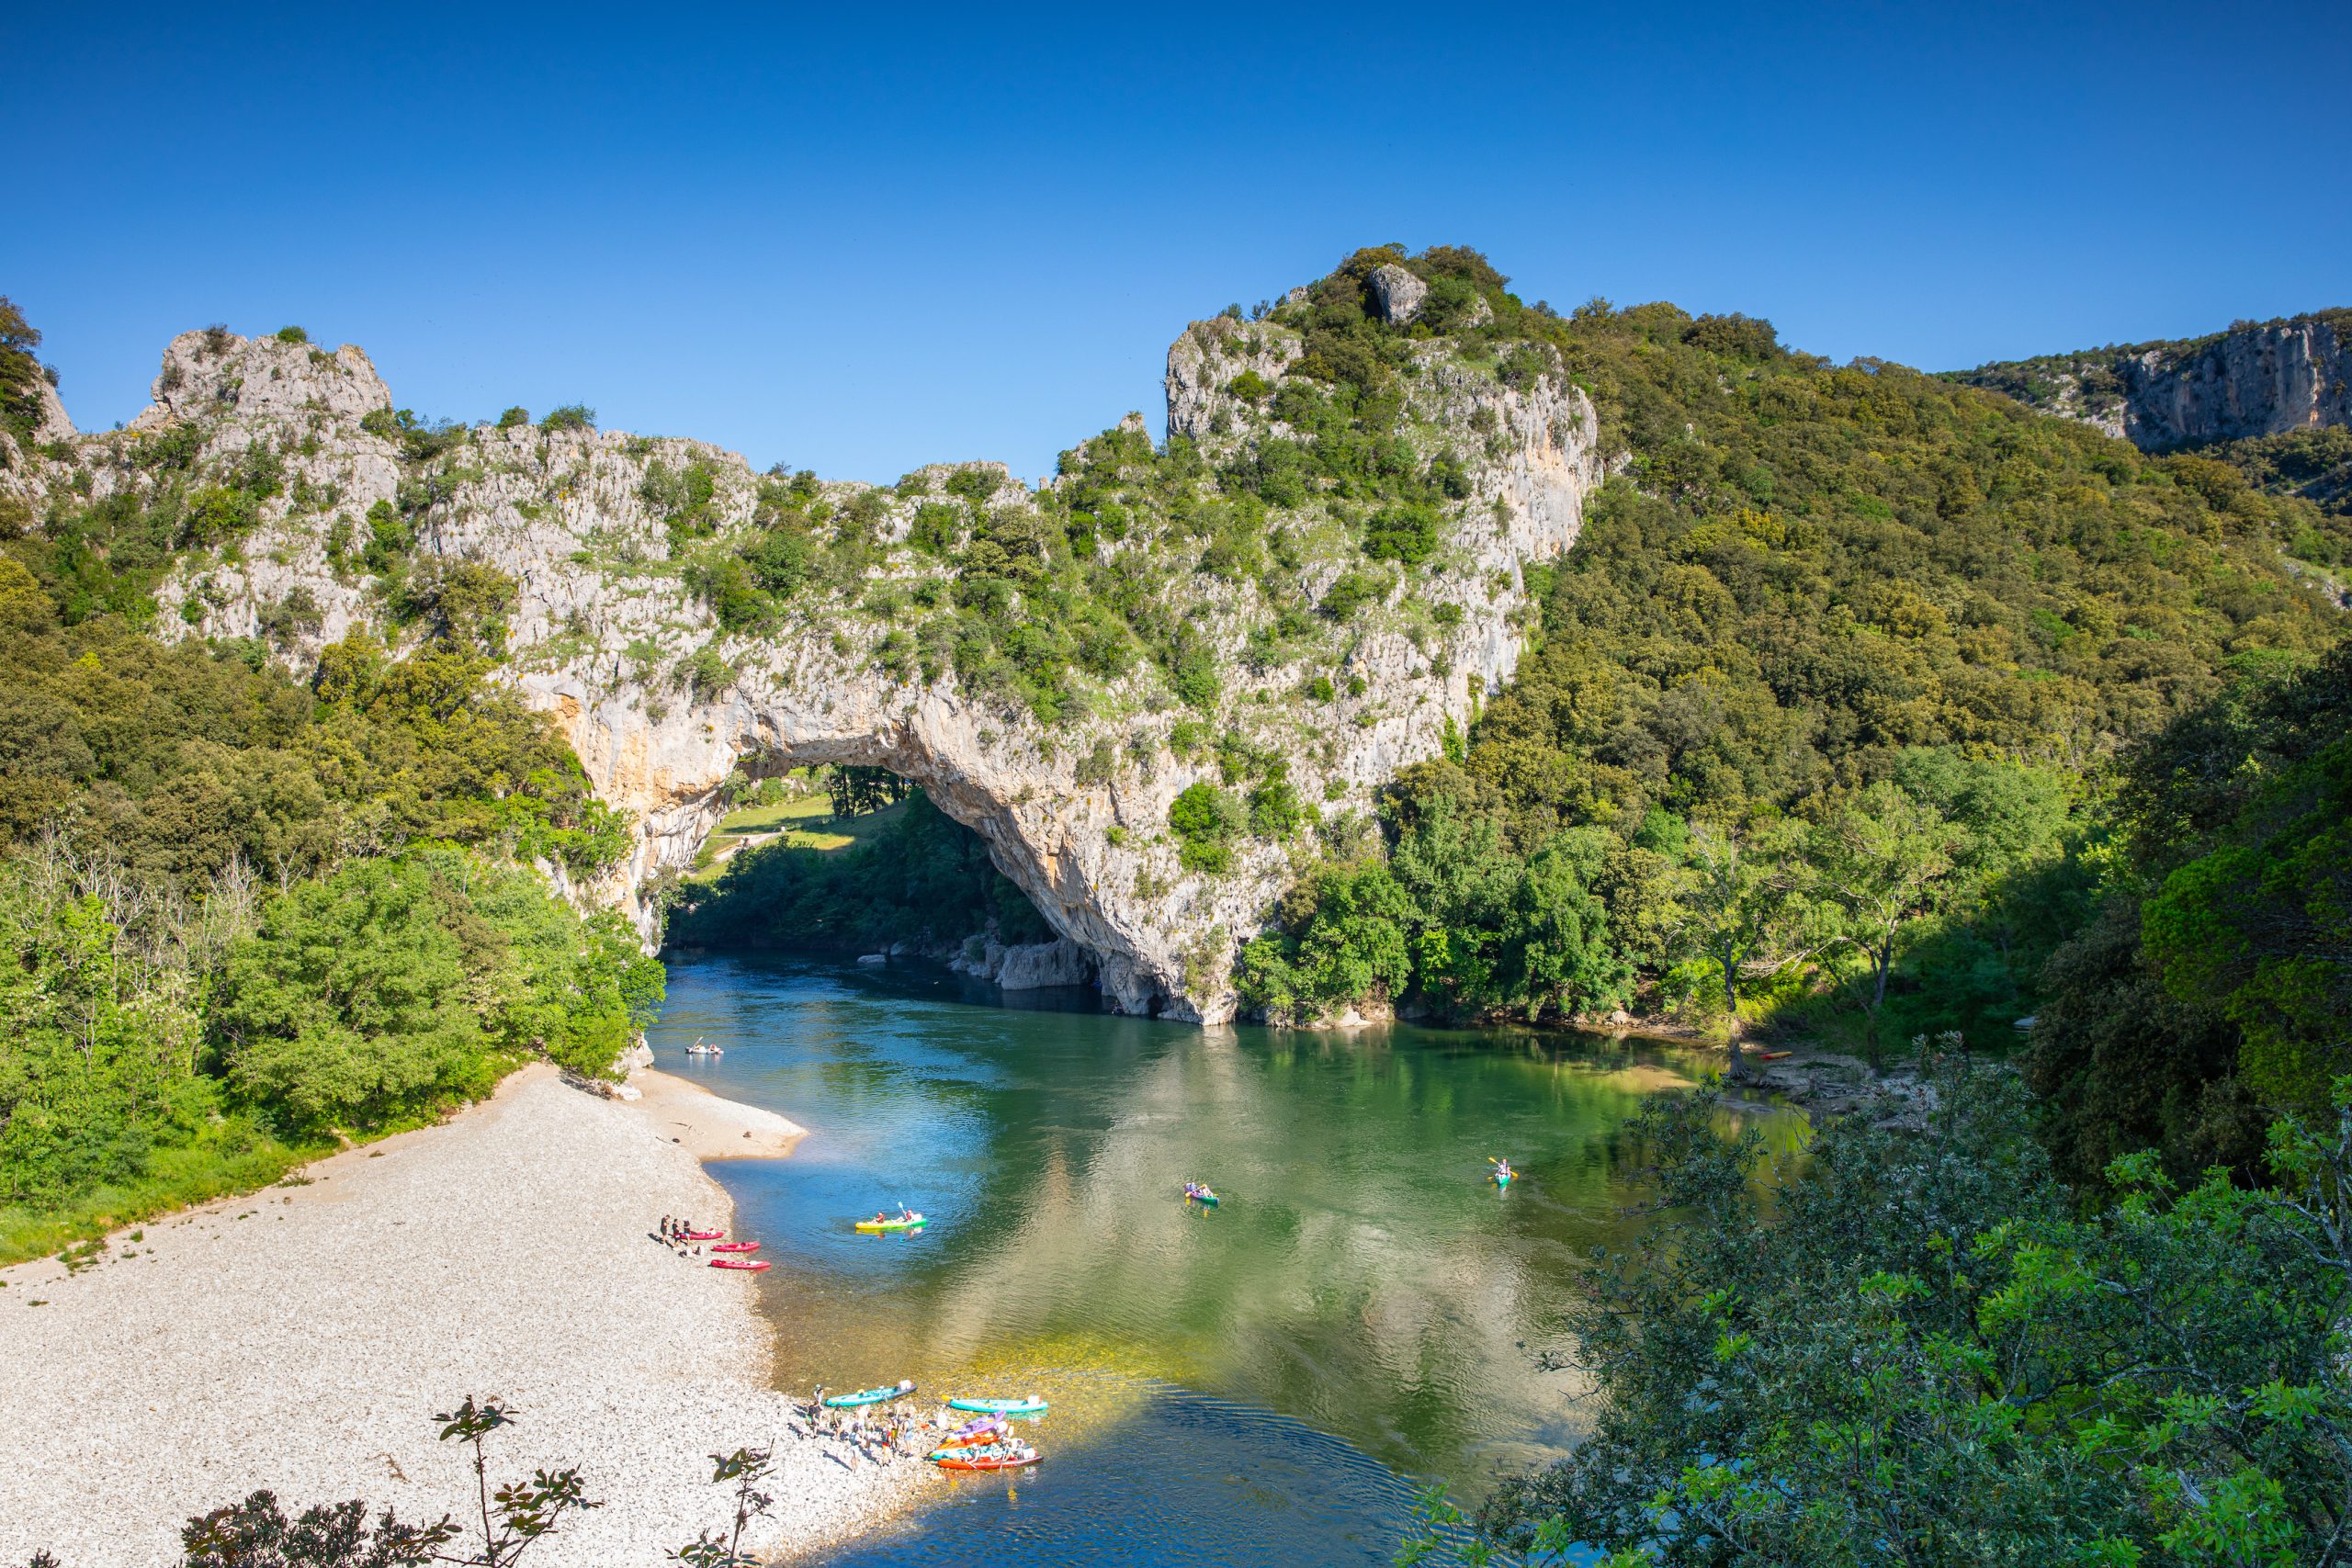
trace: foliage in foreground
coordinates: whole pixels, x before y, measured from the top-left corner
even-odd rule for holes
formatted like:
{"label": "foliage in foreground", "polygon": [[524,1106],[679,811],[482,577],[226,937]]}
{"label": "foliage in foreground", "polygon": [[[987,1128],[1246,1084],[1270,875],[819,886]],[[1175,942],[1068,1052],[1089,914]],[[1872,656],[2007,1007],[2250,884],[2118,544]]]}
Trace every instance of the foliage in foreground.
{"label": "foliage in foreground", "polygon": [[1712,1093],[1654,1101],[1634,1124],[1657,1155],[1661,1217],[1633,1251],[1596,1258],[1574,1327],[1594,1389],[1592,1434],[1568,1460],[1498,1492],[1479,1521],[1492,1540],[1512,1552],[1587,1541],[1623,1564],[2334,1564],[2352,1559],[2352,1384],[2342,1358],[2352,1292],[2352,1082],[2326,1138],[2285,1122],[2273,1133],[2273,1186],[2249,1190],[2217,1174],[2183,1191],[2143,1156],[2112,1173],[2124,1197],[2109,1211],[2081,1218],[2028,1133],[2025,1096],[2011,1076],[1944,1057],[1926,1134],[1836,1122],[1775,1184],[1760,1183],[1758,1141],[1720,1136]]}
{"label": "foliage in foreground", "polygon": [[[272,1491],[257,1490],[242,1501],[190,1517],[182,1531],[183,1568],[411,1568],[428,1563],[459,1564],[467,1568],[513,1568],[533,1544],[556,1536],[567,1516],[604,1506],[587,1496],[587,1483],[579,1467],[536,1471],[531,1477],[492,1487],[487,1439],[518,1421],[517,1412],[496,1397],[479,1400],[469,1395],[456,1411],[435,1414],[440,1439],[466,1446],[478,1489],[467,1506],[468,1525],[448,1513],[431,1525],[405,1523],[387,1507],[370,1526],[364,1500],[312,1506],[289,1517]],[[713,1483],[733,1485],[731,1523],[665,1554],[667,1560],[695,1568],[753,1568],[758,1561],[742,1551],[744,1531],[773,1510],[774,1497],[759,1489],[773,1471],[772,1450],[741,1449],[729,1455],[713,1454]],[[52,1555],[38,1551],[29,1568],[61,1568]]]}

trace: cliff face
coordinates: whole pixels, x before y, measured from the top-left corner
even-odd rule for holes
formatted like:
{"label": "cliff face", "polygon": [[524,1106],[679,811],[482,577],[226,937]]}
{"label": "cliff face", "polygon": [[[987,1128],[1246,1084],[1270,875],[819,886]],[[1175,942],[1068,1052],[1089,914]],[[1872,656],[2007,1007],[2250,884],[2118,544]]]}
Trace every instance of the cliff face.
{"label": "cliff face", "polygon": [[[1513,672],[1529,609],[1520,569],[1568,548],[1600,474],[1593,408],[1558,368],[1509,387],[1443,338],[1419,343],[1400,380],[1404,439],[1420,459],[1456,453],[1463,479],[1435,552],[1408,569],[1382,570],[1368,606],[1344,618],[1297,615],[1366,560],[1332,508],[1277,508],[1266,525],[1283,563],[1256,578],[1169,561],[1177,533],[1101,541],[1109,568],[1166,573],[1170,611],[1211,649],[1226,677],[1215,696],[1180,699],[1150,661],[1103,677],[1048,722],[1016,699],[970,687],[946,660],[914,668],[890,651],[925,636],[922,607],[959,603],[956,570],[911,536],[958,475],[986,476],[991,527],[1063,526],[1062,480],[1033,492],[989,464],[928,468],[889,489],[808,482],[821,514],[859,518],[859,581],[752,630],[728,630],[697,561],[733,540],[757,538],[774,479],[705,443],[595,430],[477,426],[419,444],[388,418],[393,399],[363,353],[215,333],[185,333],[168,346],[150,409],[127,431],[78,438],[73,463],[29,454],[0,478],[39,509],[51,496],[153,491],[165,446],[195,483],[266,466],[275,478],[247,532],[187,558],[158,593],[165,635],[264,638],[288,667],[307,671],[325,646],[363,629],[402,644],[395,583],[368,555],[370,537],[396,526],[409,579],[473,563],[514,580],[505,675],[560,722],[603,798],[635,819],[635,852],[573,897],[628,909],[651,937],[663,883],[689,864],[725,807],[729,777],[825,762],[890,767],[983,837],[995,862],[1091,960],[1105,994],[1125,1010],[1216,1022],[1233,1013],[1232,952],[1261,926],[1302,847],[1295,836],[1243,836],[1222,874],[1186,871],[1168,826],[1170,801],[1233,754],[1282,758],[1299,796],[1327,814],[1368,813],[1373,791],[1402,766],[1437,755],[1444,734]],[[1277,386],[1302,351],[1295,330],[1220,318],[1188,328],[1168,355],[1168,430],[1211,473],[1287,433],[1264,397],[1230,389],[1245,369]],[[683,472],[704,487],[686,532],[663,488]],[[1291,606],[1283,637],[1269,637],[1278,599]],[[1184,732],[1225,737],[1214,750]]]}
{"label": "cliff face", "polygon": [[2194,341],[2144,344],[1981,367],[1955,378],[2009,393],[2038,408],[2087,423],[2150,452],[2352,423],[2352,311],[2327,312],[2243,327]]}

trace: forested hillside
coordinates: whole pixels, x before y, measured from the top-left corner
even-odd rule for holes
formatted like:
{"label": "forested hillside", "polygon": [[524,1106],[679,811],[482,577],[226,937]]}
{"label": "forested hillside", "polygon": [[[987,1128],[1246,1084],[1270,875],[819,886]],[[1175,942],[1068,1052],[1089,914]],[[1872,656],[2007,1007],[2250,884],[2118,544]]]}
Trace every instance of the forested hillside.
{"label": "forested hillside", "polygon": [[661,992],[661,973],[617,915],[582,918],[530,866],[534,860],[587,872],[621,852],[626,828],[594,799],[567,745],[494,679],[500,583],[444,584],[415,606],[422,637],[403,659],[361,637],[335,646],[309,682],[288,677],[258,644],[162,643],[150,636],[154,582],[209,513],[250,494],[190,473],[168,477],[153,503],[63,504],[48,515],[0,514],[0,937],[10,960],[0,972],[0,1258],[47,1248],[86,1229],[264,1180],[322,1145],[401,1126],[489,1089],[507,1064],[539,1055],[587,1072],[606,1071]]}
{"label": "forested hillside", "polygon": [[[1410,770],[1385,793],[1375,836],[1329,824],[1272,932],[1244,953],[1244,994],[1278,1019],[1385,1000],[1441,1015],[1596,1013],[1618,1007],[1823,1033],[1875,1049],[1950,1030],[1984,1046],[2007,1041],[2045,996],[2044,964],[2103,908],[2154,873],[2119,841],[2118,765],[2134,748],[2313,667],[2340,635],[2341,613],[2280,563],[2282,544],[2335,525],[2304,497],[2261,493],[2227,467],[2199,457],[2151,457],[2083,425],[2032,413],[2007,398],[1879,363],[1838,367],[1782,349],[1767,322],[1594,302],[1566,317],[1515,304],[1492,277],[1479,283],[1498,355],[1519,341],[1553,344],[1602,410],[1604,446],[1623,455],[1573,551],[1543,588],[1539,646],[1449,759]],[[1317,331],[1374,355],[1397,333],[1367,312],[1360,282],[1373,265],[1401,261],[1442,282],[1459,262],[1364,252],[1317,291]]]}

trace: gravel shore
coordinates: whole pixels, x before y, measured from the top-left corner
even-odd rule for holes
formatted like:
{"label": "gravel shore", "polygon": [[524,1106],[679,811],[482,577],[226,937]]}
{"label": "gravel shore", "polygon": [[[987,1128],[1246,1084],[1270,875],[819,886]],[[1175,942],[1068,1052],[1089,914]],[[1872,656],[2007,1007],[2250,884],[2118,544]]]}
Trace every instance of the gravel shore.
{"label": "gravel shore", "polygon": [[662,1213],[728,1224],[732,1207],[696,1158],[785,1151],[799,1129],[658,1074],[639,1074],[637,1102],[600,1099],[537,1066],[514,1075],[491,1100],[442,1125],[334,1156],[288,1184],[117,1234],[96,1265],[72,1276],[53,1259],[0,1272],[0,1563],[19,1564],[45,1547],[67,1568],[176,1564],[184,1518],[269,1487],[288,1508],[356,1496],[430,1521],[471,1498],[470,1473],[431,1420],[469,1393],[506,1399],[521,1422],[492,1440],[493,1480],[526,1476],[536,1466],[580,1465],[598,1510],[574,1517],[529,1555],[541,1565],[647,1565],[730,1516],[705,1455],[774,1444],[778,1521],[755,1544],[791,1552],[851,1535],[899,1511],[920,1466],[848,1468],[814,1438],[800,1436],[786,1399],[765,1385],[770,1343],[745,1277],[678,1258],[650,1236]]}

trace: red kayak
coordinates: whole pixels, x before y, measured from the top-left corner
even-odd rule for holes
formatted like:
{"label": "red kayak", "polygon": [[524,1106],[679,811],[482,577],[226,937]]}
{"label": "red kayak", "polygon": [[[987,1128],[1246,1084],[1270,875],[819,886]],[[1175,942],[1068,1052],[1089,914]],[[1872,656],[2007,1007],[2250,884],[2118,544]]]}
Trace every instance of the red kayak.
{"label": "red kayak", "polygon": [[682,1239],[694,1242],[711,1241],[722,1238],[726,1233],[722,1231],[713,1232],[690,1232],[683,1233]]}
{"label": "red kayak", "polygon": [[973,1472],[1004,1471],[1037,1464],[1043,1456],[1033,1451],[1024,1455],[1012,1456],[981,1452],[967,1456],[952,1453],[939,1455],[933,1460],[941,1470]]}
{"label": "red kayak", "polygon": [[761,1245],[758,1241],[738,1241],[722,1243],[712,1247],[711,1250],[715,1253],[750,1253],[758,1250]]}
{"label": "red kayak", "polygon": [[729,1258],[710,1259],[709,1268],[752,1271],[763,1271],[770,1269],[768,1261]]}

